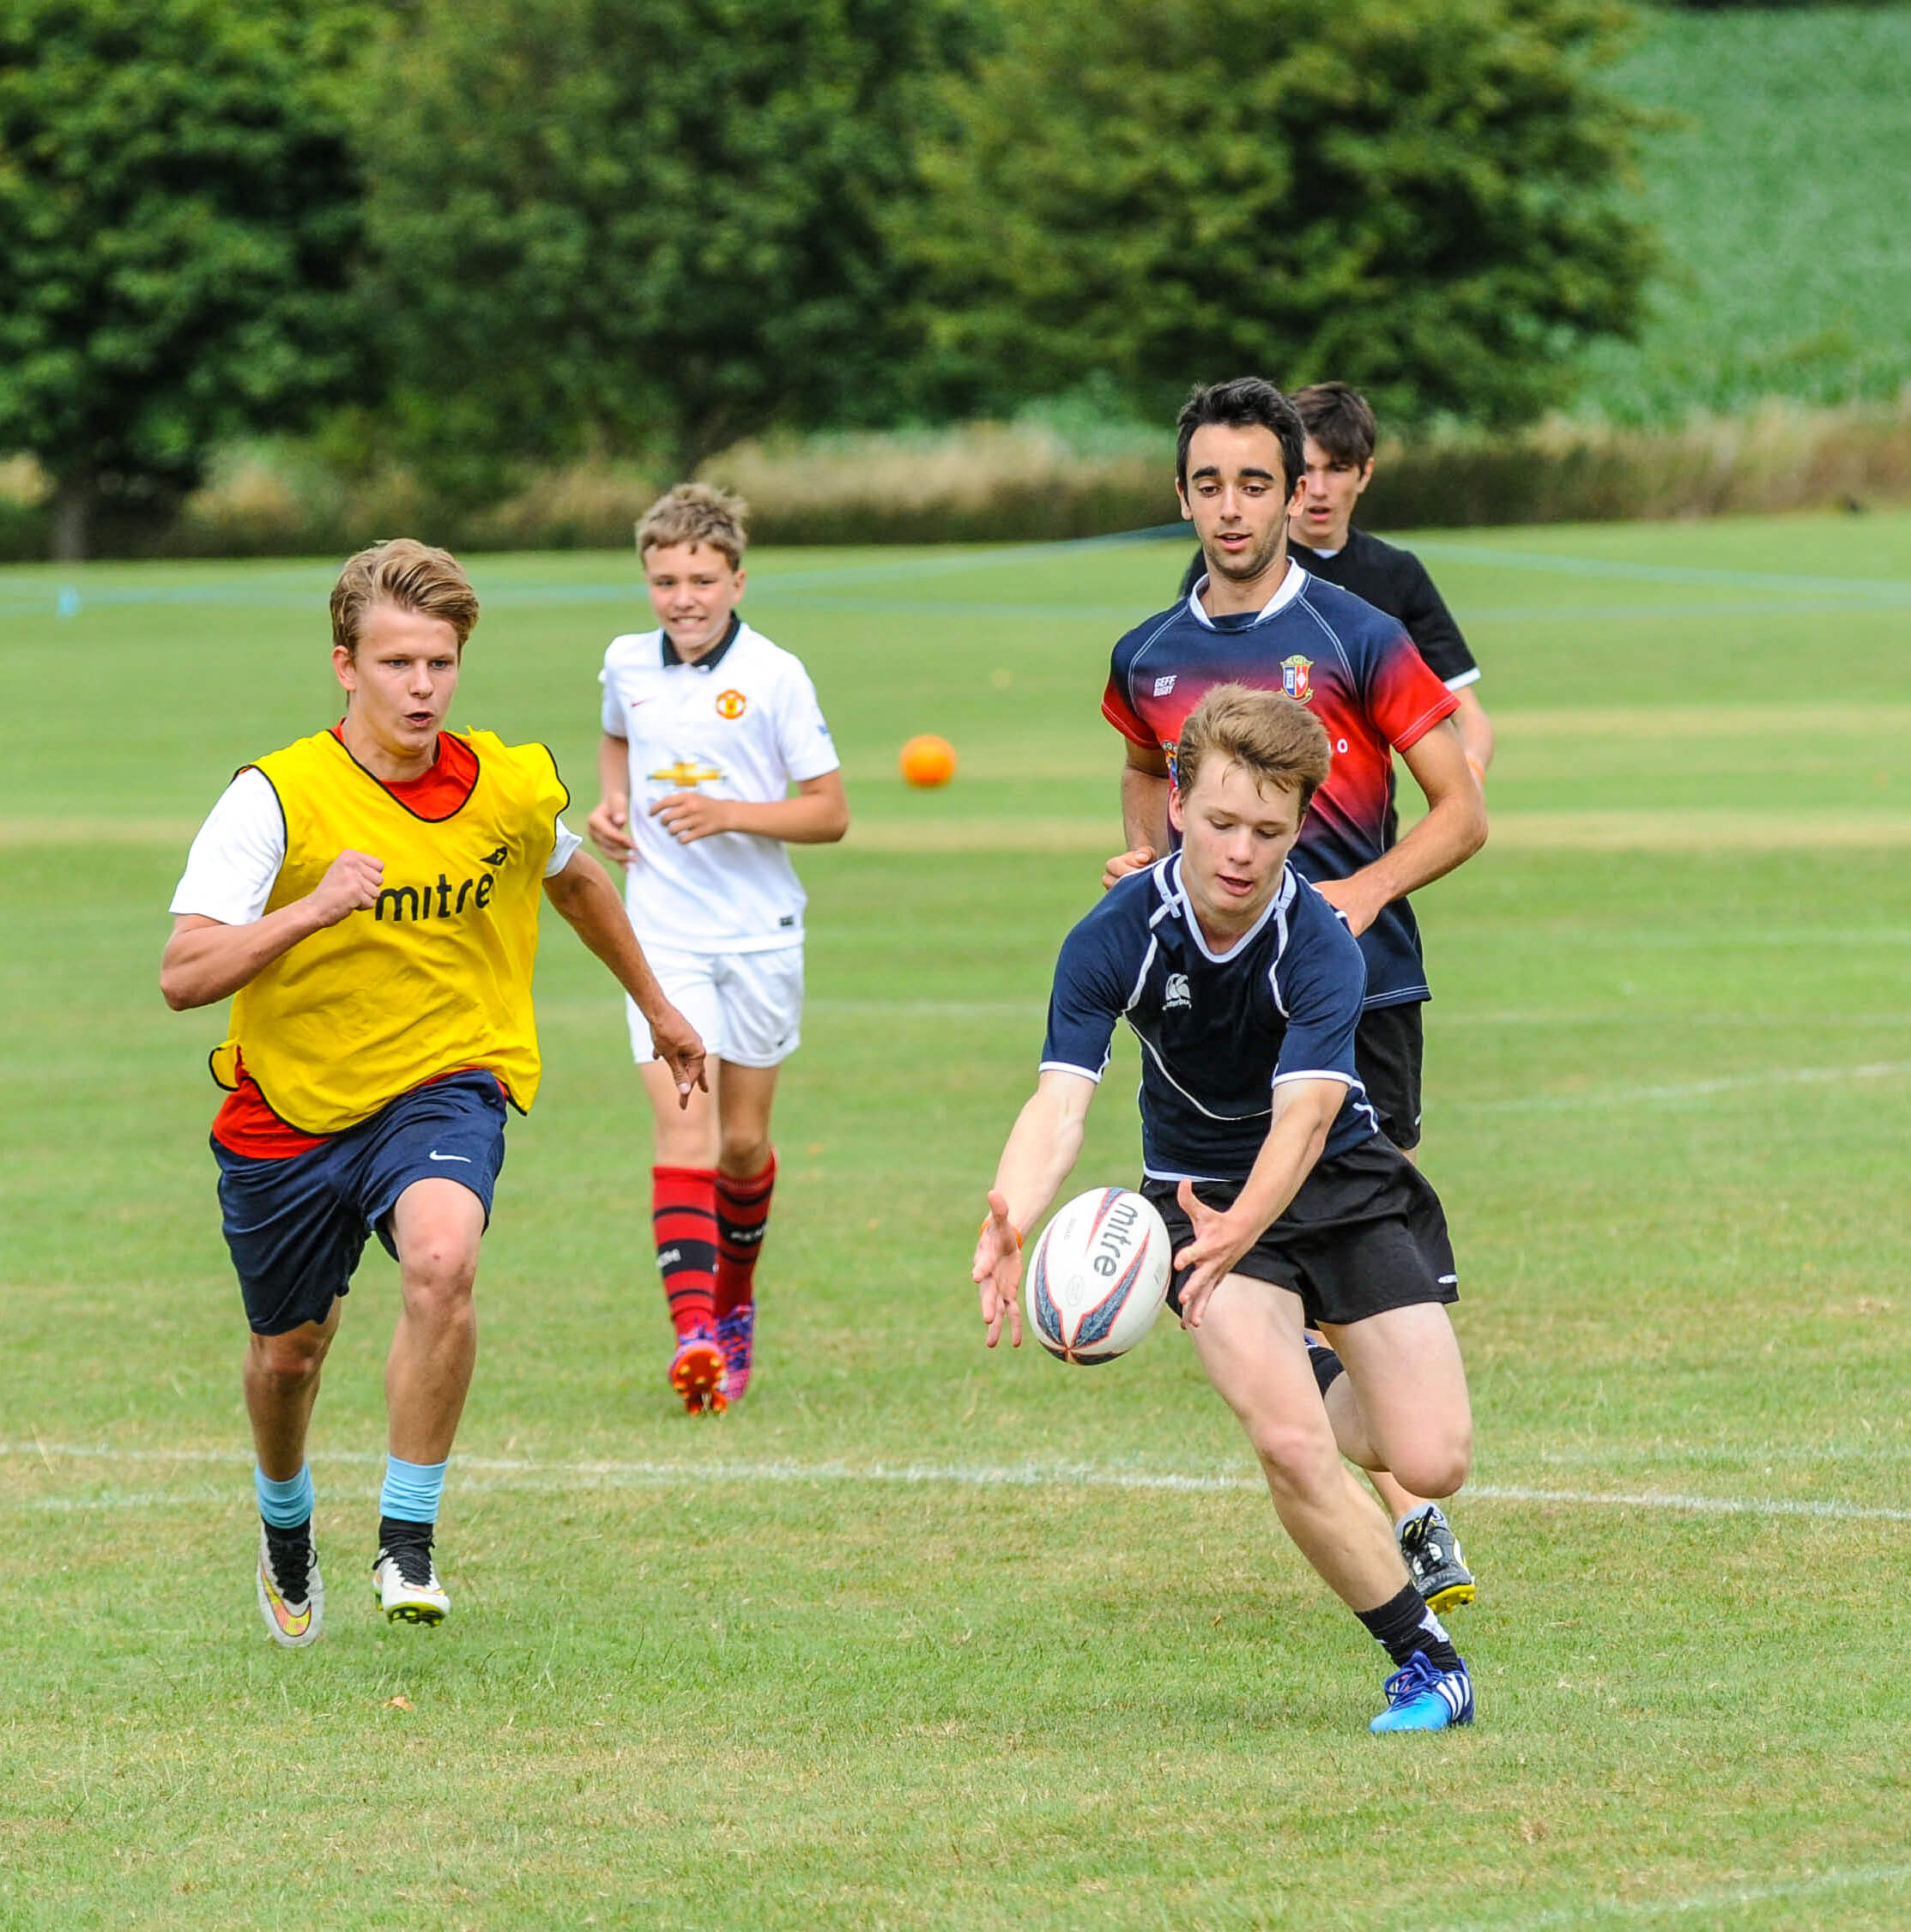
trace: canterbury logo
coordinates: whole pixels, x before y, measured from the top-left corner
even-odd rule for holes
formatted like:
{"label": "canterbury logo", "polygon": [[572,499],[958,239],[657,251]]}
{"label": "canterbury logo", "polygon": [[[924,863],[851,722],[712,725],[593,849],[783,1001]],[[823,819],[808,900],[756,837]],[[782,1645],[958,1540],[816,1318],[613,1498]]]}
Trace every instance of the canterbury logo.
{"label": "canterbury logo", "polygon": [[[380,922],[389,918],[395,923],[450,918],[465,912],[468,904],[474,911],[487,911],[494,894],[496,875],[489,871],[453,884],[442,871],[435,885],[386,887],[378,893],[374,907],[374,918]],[[502,846],[481,863],[501,865],[506,852]]]}

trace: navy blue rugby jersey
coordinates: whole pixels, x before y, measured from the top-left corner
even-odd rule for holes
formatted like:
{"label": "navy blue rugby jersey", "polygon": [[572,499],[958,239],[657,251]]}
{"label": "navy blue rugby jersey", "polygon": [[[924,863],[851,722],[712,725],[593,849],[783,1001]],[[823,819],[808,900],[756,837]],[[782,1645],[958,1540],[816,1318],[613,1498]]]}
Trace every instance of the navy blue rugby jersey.
{"label": "navy blue rugby jersey", "polygon": [[1321,1077],[1345,1082],[1348,1093],[1330,1130],[1322,1158],[1343,1152],[1375,1135],[1379,1123],[1354,1067],[1353,1045],[1365,980],[1360,949],[1337,913],[1289,866],[1258,924],[1223,956],[1211,951],[1182,891],[1179,853],[1118,881],[1066,937],[1056,966],[1041,1067],[1100,1079],[1108,1064],[1116,1021],[1125,1019],[1142,1045],[1141,1110],[1144,1170],[1152,1178],[1242,1181],[1248,1176],[1270,1130],[1273,1087],[1285,1081]]}
{"label": "navy blue rugby jersey", "polygon": [[[1114,647],[1103,713],[1129,741],[1164,752],[1172,768],[1181,728],[1204,693],[1230,681],[1285,693],[1309,706],[1327,731],[1333,759],[1329,776],[1312,802],[1291,861],[1305,879],[1319,881],[1343,879],[1376,860],[1395,842],[1394,750],[1405,751],[1459,706],[1399,624],[1359,598],[1291,566],[1261,612],[1213,618],[1194,595],[1128,632]],[[1358,942],[1367,962],[1367,1005],[1376,1007],[1429,999],[1418,927],[1407,901],[1398,899],[1382,910]]]}

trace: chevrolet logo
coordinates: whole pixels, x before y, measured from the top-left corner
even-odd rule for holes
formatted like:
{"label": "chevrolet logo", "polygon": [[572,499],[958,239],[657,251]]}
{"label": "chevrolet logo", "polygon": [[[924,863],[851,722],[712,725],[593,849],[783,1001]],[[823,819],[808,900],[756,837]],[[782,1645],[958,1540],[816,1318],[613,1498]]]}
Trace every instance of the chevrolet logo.
{"label": "chevrolet logo", "polygon": [[647,777],[652,781],[667,782],[679,787],[694,787],[701,783],[718,781],[724,776],[721,770],[693,761],[680,760],[671,766],[650,771]]}

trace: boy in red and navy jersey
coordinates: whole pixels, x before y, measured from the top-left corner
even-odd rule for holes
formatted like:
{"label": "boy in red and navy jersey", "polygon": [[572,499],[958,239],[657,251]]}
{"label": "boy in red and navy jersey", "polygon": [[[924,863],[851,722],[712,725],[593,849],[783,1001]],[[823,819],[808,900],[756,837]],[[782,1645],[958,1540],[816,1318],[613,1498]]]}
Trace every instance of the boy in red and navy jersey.
{"label": "boy in red and navy jersey", "polygon": [[[1228,681],[1281,692],[1306,705],[1327,730],[1333,762],[1292,851],[1292,866],[1340,911],[1364,954],[1368,989],[1355,1043],[1356,1064],[1382,1130],[1406,1152],[1419,1140],[1422,1005],[1430,996],[1407,894],[1461,863],[1485,840],[1485,808],[1454,718],[1460,701],[1425,662],[1398,621],[1291,561],[1288,527],[1306,494],[1306,431],[1296,409],[1267,382],[1246,378],[1195,390],[1178,417],[1177,485],[1182,510],[1200,536],[1206,572],[1180,603],[1133,629],[1116,645],[1102,710],[1128,742],[1122,790],[1126,851],[1109,861],[1104,885],[1150,864],[1173,844],[1167,809],[1181,726],[1206,691]],[[1379,1471],[1376,1485],[1394,1511],[1411,1569],[1443,1608],[1468,1601],[1473,1590],[1443,1519]],[[1429,811],[1405,838],[1396,838],[1393,757],[1396,751],[1426,796]],[[1325,1393],[1340,1370],[1331,1351],[1319,1350],[1315,1366]]]}

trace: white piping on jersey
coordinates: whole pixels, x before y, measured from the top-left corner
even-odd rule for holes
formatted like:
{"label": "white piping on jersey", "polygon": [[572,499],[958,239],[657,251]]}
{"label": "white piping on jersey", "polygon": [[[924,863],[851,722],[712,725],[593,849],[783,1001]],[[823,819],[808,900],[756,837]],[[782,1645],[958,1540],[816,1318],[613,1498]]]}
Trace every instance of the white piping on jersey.
{"label": "white piping on jersey", "polygon": [[1084,1077],[1098,1085],[1112,1057],[1112,1046],[1105,1055],[1100,1070],[1093,1072],[1071,1063],[1043,1061],[1038,1065],[1037,1071],[1038,1075],[1050,1071],[1061,1071]]}
{"label": "white piping on jersey", "polygon": [[[1248,628],[1252,628],[1301,596],[1309,573],[1290,555],[1287,560],[1288,566],[1279,586]],[[1210,573],[1205,573],[1191,589],[1185,606],[1189,615],[1204,627],[1213,633],[1218,630],[1213,620],[1200,603],[1200,593],[1210,580]]]}
{"label": "white piping on jersey", "polygon": [[1224,965],[1257,936],[1270,918],[1279,915],[1284,924],[1279,951],[1285,951],[1285,915],[1297,889],[1297,877],[1290,866],[1284,865],[1282,881],[1255,925],[1243,933],[1225,953],[1217,954],[1209,948],[1198,920],[1188,904],[1182,881],[1182,852],[1177,851],[1163,862],[1161,870],[1173,869],[1173,896],[1151,920],[1151,926],[1166,912],[1178,909],[1185,911],[1184,925],[1202,956],[1211,963]]}

